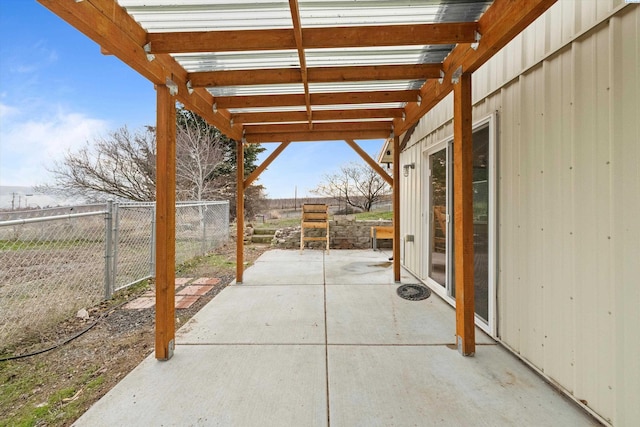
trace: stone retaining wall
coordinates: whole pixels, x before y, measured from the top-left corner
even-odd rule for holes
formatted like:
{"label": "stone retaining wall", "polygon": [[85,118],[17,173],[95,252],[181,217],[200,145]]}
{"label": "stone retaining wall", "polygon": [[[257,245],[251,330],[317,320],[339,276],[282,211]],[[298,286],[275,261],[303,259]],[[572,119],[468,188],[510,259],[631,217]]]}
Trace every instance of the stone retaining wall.
{"label": "stone retaining wall", "polygon": [[[330,249],[368,249],[372,247],[371,230],[371,226],[391,226],[393,222],[386,220],[377,220],[357,221],[351,216],[337,216],[329,222],[330,236]],[[272,242],[272,246],[284,249],[292,249],[300,247],[300,226],[296,227],[289,227],[278,230]],[[304,231],[307,236],[318,237],[323,236],[325,231],[322,229],[308,229]],[[377,241],[378,248],[392,248],[392,240],[387,239]],[[308,242],[306,247],[313,248],[320,248],[324,247],[324,242]]]}

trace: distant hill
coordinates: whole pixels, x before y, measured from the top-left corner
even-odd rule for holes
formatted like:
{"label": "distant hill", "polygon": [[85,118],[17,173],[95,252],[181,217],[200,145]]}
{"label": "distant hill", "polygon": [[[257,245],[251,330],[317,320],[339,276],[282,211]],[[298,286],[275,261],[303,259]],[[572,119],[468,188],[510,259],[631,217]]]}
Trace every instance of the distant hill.
{"label": "distant hill", "polygon": [[36,208],[40,208],[62,206],[68,206],[82,203],[82,200],[61,197],[56,195],[39,193],[34,192],[33,187],[19,186],[0,186],[0,210],[20,210]]}

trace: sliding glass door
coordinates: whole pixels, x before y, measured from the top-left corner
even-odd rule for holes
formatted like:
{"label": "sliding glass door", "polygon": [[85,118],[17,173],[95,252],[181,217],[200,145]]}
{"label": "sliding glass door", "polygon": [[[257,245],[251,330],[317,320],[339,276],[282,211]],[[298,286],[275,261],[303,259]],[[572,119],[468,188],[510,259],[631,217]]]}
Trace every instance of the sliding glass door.
{"label": "sliding glass door", "polygon": [[[450,141],[438,145],[426,152],[427,176],[427,213],[425,217],[427,223],[427,266],[426,270],[427,280],[435,291],[453,304],[455,300],[455,291],[453,229],[453,163],[454,165],[452,142]],[[495,295],[492,264],[495,258],[492,253],[493,231],[493,197],[492,148],[489,122],[474,128],[473,139],[473,199],[475,310],[479,325],[488,331],[493,330],[493,302]]]}

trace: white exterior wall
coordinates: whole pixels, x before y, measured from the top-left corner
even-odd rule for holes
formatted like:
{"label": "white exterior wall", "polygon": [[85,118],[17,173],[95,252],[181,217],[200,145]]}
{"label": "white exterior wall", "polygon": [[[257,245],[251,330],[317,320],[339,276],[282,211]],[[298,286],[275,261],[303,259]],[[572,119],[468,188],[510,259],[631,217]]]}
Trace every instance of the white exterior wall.
{"label": "white exterior wall", "polygon": [[[561,0],[473,75],[474,117],[477,121],[497,111],[498,217],[498,339],[605,421],[617,426],[639,425],[640,419],[640,6],[612,0]],[[401,176],[401,235],[416,234],[415,243],[404,243],[404,264],[423,278],[426,265],[425,243],[426,181],[424,149],[452,136],[452,99],[451,95],[422,119],[401,156],[401,165],[416,161],[416,170],[407,177]]]}

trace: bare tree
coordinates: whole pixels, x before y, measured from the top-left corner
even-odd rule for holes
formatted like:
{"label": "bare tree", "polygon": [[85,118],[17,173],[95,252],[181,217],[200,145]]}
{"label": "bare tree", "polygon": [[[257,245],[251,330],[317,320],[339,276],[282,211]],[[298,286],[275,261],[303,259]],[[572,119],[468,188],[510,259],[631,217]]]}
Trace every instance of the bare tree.
{"label": "bare tree", "polygon": [[371,167],[363,163],[359,163],[351,162],[340,167],[339,172],[324,175],[323,179],[316,189],[311,191],[315,194],[331,197],[338,199],[344,199],[348,205],[366,211],[370,211],[375,204],[385,199],[385,197],[391,193],[391,188],[383,178]]}
{"label": "bare tree", "polygon": [[151,126],[132,134],[125,126],[111,133],[106,137],[97,138],[92,145],[87,144],[76,152],[67,152],[62,161],[55,162],[50,170],[55,178],[53,184],[39,187],[40,191],[55,191],[71,196],[80,197],[90,200],[98,200],[106,194],[119,198],[136,201],[147,201],[155,199],[155,131]]}
{"label": "bare tree", "polygon": [[176,172],[178,199],[185,200],[202,200],[211,195],[212,189],[215,185],[214,173],[224,161],[224,150],[222,133],[216,132],[209,132],[209,126],[203,121],[189,121],[187,125],[185,122],[179,124],[177,130],[176,153]]}
{"label": "bare tree", "polygon": [[[149,126],[132,134],[125,126],[74,152],[70,151],[50,169],[54,179],[53,183],[39,186],[38,191],[61,194],[91,201],[103,200],[107,197],[136,201],[155,201],[156,163],[156,135],[154,127]],[[176,157],[176,199],[181,200],[193,200],[230,199],[232,208],[231,215],[235,215],[235,202],[236,143],[195,114],[181,107],[177,112]],[[251,185],[246,190],[245,212],[249,214],[260,209],[264,196],[264,188],[259,185]],[[258,154],[265,150],[258,143],[245,148],[245,176],[256,168]]]}

